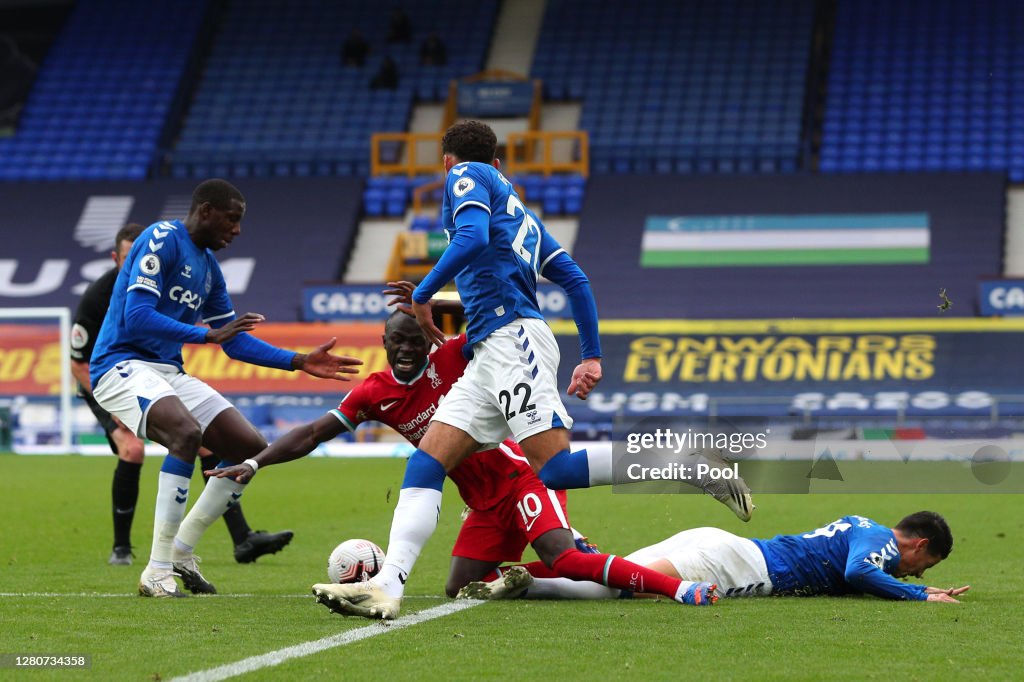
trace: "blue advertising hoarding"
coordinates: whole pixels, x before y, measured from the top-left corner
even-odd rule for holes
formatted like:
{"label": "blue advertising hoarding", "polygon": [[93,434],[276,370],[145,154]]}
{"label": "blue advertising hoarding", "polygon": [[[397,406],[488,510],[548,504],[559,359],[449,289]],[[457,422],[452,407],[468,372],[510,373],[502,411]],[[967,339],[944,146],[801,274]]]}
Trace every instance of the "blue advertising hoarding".
{"label": "blue advertising hoarding", "polygon": [[[302,291],[304,321],[334,321],[383,320],[394,310],[387,307],[387,301],[390,297],[383,295],[385,284],[373,285],[356,285],[325,284],[305,286]],[[539,284],[537,291],[537,298],[542,312],[550,319],[572,318],[570,306],[564,292],[560,287],[550,284]]]}
{"label": "blue advertising hoarding", "polygon": [[986,280],[978,283],[978,311],[981,316],[1019,316],[1024,315],[1024,280],[1018,279],[1007,279],[1003,280]]}

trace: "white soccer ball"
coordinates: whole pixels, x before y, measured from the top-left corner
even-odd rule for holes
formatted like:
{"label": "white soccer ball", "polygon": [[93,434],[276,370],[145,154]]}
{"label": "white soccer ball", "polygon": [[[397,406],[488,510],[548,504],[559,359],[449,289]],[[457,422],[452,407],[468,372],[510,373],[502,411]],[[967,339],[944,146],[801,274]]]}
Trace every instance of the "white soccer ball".
{"label": "white soccer ball", "polygon": [[327,570],[329,579],[332,583],[348,583],[365,581],[379,573],[385,558],[383,550],[373,542],[362,539],[350,539],[341,543],[334,549],[329,558]]}

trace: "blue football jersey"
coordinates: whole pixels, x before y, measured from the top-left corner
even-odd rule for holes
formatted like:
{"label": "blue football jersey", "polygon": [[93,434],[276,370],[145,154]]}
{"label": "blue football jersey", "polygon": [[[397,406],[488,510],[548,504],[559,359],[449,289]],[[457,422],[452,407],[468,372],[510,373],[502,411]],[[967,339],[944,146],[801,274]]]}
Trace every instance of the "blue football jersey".
{"label": "blue football jersey", "polygon": [[843,517],[819,529],[799,535],[780,535],[768,540],[753,540],[764,554],[774,593],[807,595],[818,594],[836,595],[854,592],[865,592],[888,598],[918,600],[926,599],[923,586],[901,582],[892,576],[900,561],[896,538],[890,529],[862,516]]}
{"label": "blue football jersey", "polygon": [[195,245],[181,221],[165,221],[150,225],[134,242],[115,283],[110,305],[97,339],[90,367],[90,374],[93,385],[116,363],[132,359],[182,366],[182,341],[160,338],[143,330],[133,331],[125,323],[125,310],[128,291],[139,290],[157,298],[155,311],[186,325],[194,325],[200,321],[207,323],[233,317],[234,312],[220,267],[212,252]]}
{"label": "blue football jersey", "polygon": [[456,232],[455,220],[461,210],[471,206],[482,208],[490,214],[487,248],[454,278],[464,306],[467,320],[467,337],[470,344],[479,342],[496,329],[520,317],[543,319],[536,297],[538,274],[552,257],[563,250],[533,213],[526,208],[509,181],[492,165],[476,162],[463,162],[453,167],[448,174],[442,208],[442,223],[450,240]]}

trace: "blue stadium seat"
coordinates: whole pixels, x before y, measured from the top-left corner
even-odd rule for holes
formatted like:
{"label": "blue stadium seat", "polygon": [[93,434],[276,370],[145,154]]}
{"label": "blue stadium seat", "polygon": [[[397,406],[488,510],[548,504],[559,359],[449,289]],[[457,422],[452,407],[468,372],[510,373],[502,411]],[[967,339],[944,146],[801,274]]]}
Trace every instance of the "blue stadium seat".
{"label": "blue stadium seat", "polygon": [[564,199],[562,189],[556,186],[549,186],[544,189],[542,195],[542,201],[543,209],[545,214],[560,214],[564,212],[564,207],[563,203]]}
{"label": "blue stadium seat", "polygon": [[385,204],[386,196],[385,191],[379,188],[369,187],[363,192],[363,201],[364,209],[369,216],[382,216],[385,212]]}

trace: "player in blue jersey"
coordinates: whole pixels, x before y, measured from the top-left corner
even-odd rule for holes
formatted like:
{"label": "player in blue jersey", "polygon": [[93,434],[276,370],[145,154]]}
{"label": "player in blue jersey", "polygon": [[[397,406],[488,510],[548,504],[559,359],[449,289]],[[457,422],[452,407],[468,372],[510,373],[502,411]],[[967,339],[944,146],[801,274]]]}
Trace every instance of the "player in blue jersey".
{"label": "player in blue jersey", "polygon": [[[549,489],[560,490],[610,482],[610,454],[598,465],[585,450],[573,453],[568,446],[571,421],[557,391],[558,346],[539,309],[536,296],[537,279],[542,275],[565,289],[579,331],[582,359],[573,372],[567,393],[584,400],[603,376],[596,304],[586,275],[521,201],[510,182],[500,172],[494,131],[479,121],[462,121],[451,126],[442,139],[443,164],[447,175],[441,218],[450,244],[432,270],[412,294],[412,311],[428,339],[440,347],[446,339],[433,322],[431,296],[454,278],[467,318],[467,350],[473,355],[465,371],[433,415],[428,431],[410,458],[395,511],[384,567],[371,581],[347,585],[318,586],[317,596],[335,611],[383,619],[397,618],[405,584],[418,556],[436,527],[446,473],[475,451],[492,448],[511,435],[519,444],[533,469]],[[593,480],[593,471],[608,471],[605,480]]]}
{"label": "player in blue jersey", "polygon": [[[136,435],[149,438],[169,448],[159,476],[151,556],[139,582],[139,594],[154,597],[182,597],[173,576],[178,575],[191,592],[216,592],[199,571],[193,549],[204,531],[241,495],[245,486],[229,479],[211,479],[188,514],[184,515],[194,460],[203,445],[224,461],[239,462],[257,454],[268,445],[260,434],[221,394],[183,371],[181,350],[184,343],[216,343],[233,359],[283,370],[301,370],[314,376],[346,380],[361,360],[330,354],[334,338],[307,355],[279,349],[247,334],[265,319],[255,312],[236,317],[214,251],[227,247],[240,233],[246,203],[240,191],[225,180],[211,179],[196,186],[186,220],[158,222],[145,230],[133,245],[116,280],[110,304],[95,345],[89,373],[96,401]],[[210,328],[196,326],[201,321]]]}
{"label": "player in blue jersey", "polygon": [[[777,595],[811,596],[816,595],[869,594],[888,599],[958,603],[957,597],[970,587],[939,588],[903,582],[901,578],[918,577],[950,555],[954,538],[944,518],[935,512],[923,511],[908,515],[891,529],[863,516],[846,516],[813,531],[796,535],[779,535],[770,539],[745,539],[718,528],[698,528],[684,531],[663,541],[629,554],[626,559],[679,579],[717,582],[719,594],[726,597]],[[517,591],[508,594],[503,577],[497,574],[488,576],[481,583],[471,584],[465,593],[473,596],[584,599],[616,598],[623,595],[602,585],[554,578],[540,562],[523,566],[534,578],[532,582],[517,582]]]}
{"label": "player in blue jersey", "polygon": [[[109,306],[116,279],[133,243],[146,227],[140,224],[130,223],[119,230],[115,237],[112,255],[115,266],[91,284],[84,293],[76,311],[71,336],[71,369],[80,386],[80,394],[103,428],[111,448],[119,460],[113,476],[112,497],[114,541],[109,563],[113,565],[131,565],[133,557],[130,536],[138,496],[140,475],[144,457],[144,444],[136,435],[114,419],[95,402],[90,387],[89,366],[95,342]],[[235,545],[234,554],[238,563],[250,563],[265,554],[277,552],[290,542],[293,534],[289,531],[270,533],[251,529],[242,511],[241,504],[235,504],[222,515]],[[199,452],[205,469],[218,464],[212,454],[204,449]]]}

